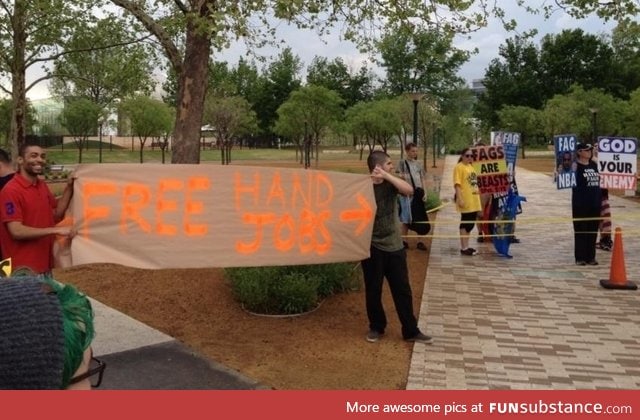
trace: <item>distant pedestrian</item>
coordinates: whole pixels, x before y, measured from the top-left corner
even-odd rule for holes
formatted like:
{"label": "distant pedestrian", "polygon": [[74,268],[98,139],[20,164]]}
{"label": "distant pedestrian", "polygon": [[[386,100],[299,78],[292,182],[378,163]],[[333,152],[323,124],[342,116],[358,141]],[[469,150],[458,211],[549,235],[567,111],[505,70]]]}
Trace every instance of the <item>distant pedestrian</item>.
{"label": "distant pedestrian", "polygon": [[453,172],[453,181],[455,192],[455,197],[456,209],[461,215],[461,222],[459,227],[460,237],[460,253],[463,255],[472,256],[478,254],[474,248],[469,247],[470,232],[472,231],[478,215],[478,212],[482,210],[477,175],[473,166],[473,155],[470,148],[463,149],[463,151]]}
{"label": "distant pedestrian", "polygon": [[574,232],[574,252],[576,265],[599,265],[595,258],[596,250],[596,242],[602,203],[599,175],[597,164],[592,159],[593,145],[579,142],[576,148],[576,159],[574,163],[576,176],[576,185],[572,190],[572,212]]}
{"label": "distant pedestrian", "polygon": [[[424,197],[426,190],[426,173],[422,165],[418,160],[418,147],[413,143],[409,143],[405,146],[406,158],[400,160],[396,172],[402,176],[406,182],[410,184],[414,189],[414,193],[410,196],[400,196],[400,219],[402,226],[401,230],[403,238],[407,237],[412,218],[411,202],[417,192],[417,188],[422,189],[421,193]],[[428,250],[423,242],[418,240],[416,247],[420,250]],[[403,244],[405,248],[409,248],[408,241],[404,240]]]}
{"label": "distant pedestrian", "polygon": [[397,313],[402,326],[402,335],[405,341],[432,344],[432,338],[422,333],[417,326],[417,320],[414,314],[412,293],[409,281],[406,254],[400,234],[397,207],[397,194],[408,195],[413,194],[413,188],[405,181],[392,174],[393,165],[389,156],[382,151],[373,151],[366,160],[371,175],[377,208],[373,228],[369,258],[362,261],[365,289],[366,307],[369,324],[369,331],[366,336],[367,341],[376,342],[384,335],[387,324],[387,320],[382,301],[383,282],[386,276]]}
{"label": "distant pedestrian", "polygon": [[105,364],[92,356],[91,344],[94,337],[94,315],[90,302],[86,296],[78,292],[73,286],[61,284],[50,278],[42,280],[31,277],[0,278],[0,362],[0,389],[9,390],[37,390],[90,389],[100,385],[105,368]]}

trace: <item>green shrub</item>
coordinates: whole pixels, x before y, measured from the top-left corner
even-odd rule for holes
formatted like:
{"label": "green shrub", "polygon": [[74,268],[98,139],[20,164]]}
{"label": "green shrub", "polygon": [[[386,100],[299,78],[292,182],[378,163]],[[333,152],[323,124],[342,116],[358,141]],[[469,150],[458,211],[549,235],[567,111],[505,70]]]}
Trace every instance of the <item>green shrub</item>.
{"label": "green shrub", "polygon": [[293,266],[230,268],[225,270],[226,278],[230,281],[234,295],[244,308],[252,312],[264,314],[295,314],[309,311],[316,307],[322,299],[332,294],[348,290],[352,290],[356,287],[359,280],[353,264],[345,263],[327,264]]}
{"label": "green shrub", "polygon": [[275,280],[271,292],[271,298],[269,302],[273,302],[275,313],[282,314],[293,314],[306,312],[316,307],[319,301],[317,292],[318,284],[318,280],[313,278],[309,278],[300,272],[290,272]]}
{"label": "green shrub", "polygon": [[439,195],[437,191],[427,191],[427,196],[425,202],[425,206],[427,211],[428,211],[437,207],[441,205],[441,199],[440,201]]}

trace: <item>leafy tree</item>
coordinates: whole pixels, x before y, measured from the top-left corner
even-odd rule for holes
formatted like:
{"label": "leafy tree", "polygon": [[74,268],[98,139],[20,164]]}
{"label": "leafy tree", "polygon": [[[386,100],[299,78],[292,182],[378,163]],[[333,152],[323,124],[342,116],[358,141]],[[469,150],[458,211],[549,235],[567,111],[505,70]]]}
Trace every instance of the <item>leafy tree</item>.
{"label": "leafy tree", "polygon": [[499,122],[497,112],[504,106],[523,106],[536,109],[542,108],[545,98],[542,92],[543,81],[540,74],[539,54],[537,48],[526,38],[517,36],[507,40],[505,45],[500,46],[499,51],[500,58],[493,59],[486,71],[483,81],[486,91],[480,95],[476,109],[475,116],[481,120],[486,130],[497,127]]}
{"label": "leafy tree", "polygon": [[140,163],[143,163],[143,152],[146,141],[150,138],[157,140],[161,138],[166,138],[166,134],[172,129],[172,122],[173,118],[172,109],[164,102],[143,96],[137,96],[124,101],[120,106],[121,114],[130,120],[132,134],[138,136],[140,147]]}
{"label": "leafy tree", "polygon": [[[174,152],[171,160],[175,163],[197,163],[199,159],[199,133],[201,125],[209,58],[212,49],[218,51],[228,46],[232,39],[241,39],[249,46],[248,51],[275,40],[275,26],[284,21],[305,29],[314,29],[322,36],[337,24],[342,24],[342,35],[345,40],[354,41],[363,49],[372,47],[375,39],[370,35],[381,29],[381,22],[391,25],[406,24],[410,25],[437,26],[444,34],[468,32],[486,24],[486,14],[492,10],[485,3],[481,4],[478,10],[471,8],[469,2],[460,0],[425,2],[367,2],[348,0],[341,0],[329,2],[310,2],[283,0],[270,0],[251,2],[225,2],[210,0],[191,0],[187,2],[179,0],[110,0],[131,14],[151,33],[156,37],[177,77],[176,118],[174,133]],[[280,102],[273,101],[261,116],[261,108],[254,108],[258,114],[261,128],[266,129],[268,123],[274,122],[276,109],[285,100],[285,95]]]}
{"label": "leafy tree", "polygon": [[300,87],[301,83],[299,74],[301,67],[301,63],[298,56],[294,56],[290,49],[286,48],[278,57],[275,61],[270,64],[261,78],[255,105],[254,106],[259,122],[259,126],[262,132],[268,136],[277,118],[277,111],[281,104],[285,102],[291,93]]}
{"label": "leafy tree", "polygon": [[625,109],[624,116],[624,126],[622,134],[635,137],[640,139],[640,89],[636,89],[630,96],[630,99]]}
{"label": "leafy tree", "polygon": [[12,152],[16,156],[18,145],[24,140],[26,132],[27,101],[26,93],[38,83],[51,77],[47,74],[26,85],[26,70],[34,66],[53,60],[63,55],[59,50],[62,40],[82,22],[91,18],[90,8],[97,2],[93,0],[77,0],[73,2],[62,0],[18,1],[0,0],[0,68],[0,78],[7,78],[11,80],[11,87],[0,85],[0,89],[12,97],[12,110],[10,132],[10,141]]}
{"label": "leafy tree", "polygon": [[611,43],[614,53],[614,59],[620,71],[619,79],[618,80],[621,86],[621,91],[617,96],[624,98],[628,98],[629,94],[640,87],[640,24],[637,22],[622,22],[612,31]]}
{"label": "leafy tree", "polygon": [[[13,108],[13,103],[11,99],[0,99],[0,139],[2,139],[2,144],[11,147],[10,141],[12,116]],[[28,134],[32,133],[32,128],[36,119],[36,112],[32,106],[28,101],[26,111],[26,133]]]}
{"label": "leafy tree", "polygon": [[540,6],[543,12],[548,18],[559,9],[576,18],[580,19],[585,18],[594,13],[606,20],[613,19],[619,21],[623,21],[636,16],[640,13],[640,3],[636,0],[619,0],[613,1],[591,0],[558,0],[554,2],[544,3]]}
{"label": "leafy tree", "polygon": [[602,88],[607,92],[613,93],[617,91],[616,83],[618,67],[614,65],[613,49],[606,43],[604,38],[585,33],[580,29],[566,30],[556,35],[546,35],[542,40],[540,51],[540,58],[541,80],[546,98],[559,94],[567,93],[573,84],[580,84],[586,89]]}
{"label": "leafy tree", "polygon": [[457,73],[459,67],[468,60],[469,53],[458,49],[453,46],[453,34],[434,30],[424,30],[417,28],[404,27],[396,28],[392,27],[378,44],[378,48],[381,56],[380,64],[386,71],[385,89],[393,96],[404,94],[408,92],[427,92],[441,99],[449,89],[462,83]]}
{"label": "leafy tree", "polygon": [[[315,146],[316,168],[318,164],[319,146],[324,134],[331,127],[342,117],[342,106],[344,102],[336,92],[321,86],[308,85],[293,92],[288,100],[279,107],[277,112],[279,117],[275,127],[276,132],[283,134],[299,133],[301,125],[310,134],[309,141]],[[292,128],[297,126],[298,130]]]}
{"label": "leafy tree", "polygon": [[73,138],[75,144],[78,149],[78,163],[82,163],[82,154],[84,146],[88,143],[88,137],[95,134],[102,109],[100,105],[94,103],[86,98],[77,98],[67,102],[59,117],[61,125],[66,129]]}
{"label": "leafy tree", "polygon": [[154,84],[151,77],[151,57],[144,45],[132,36],[119,19],[105,18],[95,23],[81,26],[74,31],[70,39],[63,44],[64,49],[72,52],[62,57],[56,62],[50,87],[53,93],[62,97],[84,97],[106,109],[112,106],[116,99],[123,99],[138,94],[150,94]]}
{"label": "leafy tree", "polygon": [[226,62],[211,62],[208,75],[208,89],[207,91],[211,93],[213,97],[229,97],[237,94],[231,77],[231,73]]}
{"label": "leafy tree", "polygon": [[522,106],[504,106],[498,113],[500,124],[496,128],[507,131],[513,131],[521,133],[522,148],[525,142],[529,144],[539,144],[538,138],[545,139],[544,134],[543,112],[539,110]]}
{"label": "leafy tree", "polygon": [[368,102],[361,102],[348,109],[346,113],[346,118],[350,131],[360,139],[361,152],[359,157],[362,158],[365,143],[371,153],[377,143],[386,152],[388,148],[389,142],[400,130],[401,120],[396,109],[397,101],[388,99],[382,99]]}
{"label": "leafy tree", "polygon": [[234,86],[234,95],[238,95],[244,97],[252,106],[256,103],[257,99],[260,82],[260,74],[254,62],[249,62],[241,57],[235,67],[230,70],[230,77]]}
{"label": "leafy tree", "polygon": [[177,109],[178,91],[178,81],[177,76],[173,67],[169,67],[167,71],[166,78],[162,84],[162,88],[163,92],[162,97],[163,102]]}
{"label": "leafy tree", "polygon": [[365,66],[361,67],[358,73],[352,74],[342,59],[338,57],[331,61],[324,57],[315,56],[308,68],[306,80],[308,84],[325,87],[338,93],[345,102],[345,107],[349,107],[360,101],[370,100],[372,96],[374,74]]}
{"label": "leafy tree", "polygon": [[257,121],[255,113],[251,108],[247,100],[239,96],[221,97],[216,97],[209,94],[205,102],[205,108],[203,118],[203,122],[212,126],[217,139],[221,146],[222,160],[223,164],[230,164],[230,154],[235,140],[245,135],[254,133],[257,129]]}
{"label": "leafy tree", "polygon": [[428,98],[420,102],[418,112],[418,129],[420,136],[423,140],[421,144],[423,155],[423,164],[426,171],[427,167],[427,158],[428,146],[436,147],[434,139],[437,133],[438,127],[442,125],[443,118],[438,111],[438,106],[435,98]]}
{"label": "leafy tree", "polygon": [[591,110],[596,110],[596,135],[616,135],[621,134],[624,118],[624,108],[622,102],[605,93],[601,90],[596,89],[585,91],[581,86],[574,86],[568,94],[554,96],[547,104],[544,109],[545,129],[547,135],[574,133],[586,141],[593,141],[592,135],[594,118]]}

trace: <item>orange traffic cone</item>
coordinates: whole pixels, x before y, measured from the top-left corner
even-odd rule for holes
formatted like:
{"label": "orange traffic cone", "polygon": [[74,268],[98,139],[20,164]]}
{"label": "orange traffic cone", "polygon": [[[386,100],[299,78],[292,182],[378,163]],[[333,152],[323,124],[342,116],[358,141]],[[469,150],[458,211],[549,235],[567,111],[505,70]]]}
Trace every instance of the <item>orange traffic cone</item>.
{"label": "orange traffic cone", "polygon": [[622,238],[622,231],[620,227],[616,227],[611,262],[609,280],[600,280],[600,285],[605,288],[610,289],[614,289],[637,290],[637,286],[635,283],[627,281],[624,257],[624,252]]}

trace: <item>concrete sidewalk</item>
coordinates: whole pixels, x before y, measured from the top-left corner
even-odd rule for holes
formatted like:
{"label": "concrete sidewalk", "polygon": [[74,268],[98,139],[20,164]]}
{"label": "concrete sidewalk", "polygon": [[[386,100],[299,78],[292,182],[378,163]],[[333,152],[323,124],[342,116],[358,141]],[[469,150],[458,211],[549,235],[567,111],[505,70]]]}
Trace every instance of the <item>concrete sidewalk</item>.
{"label": "concrete sidewalk", "polygon": [[[471,245],[480,251],[478,256],[460,256],[458,234],[459,216],[451,204],[438,212],[420,312],[419,328],[435,338],[433,346],[415,345],[406,389],[640,389],[640,291],[607,290],[600,287],[599,280],[609,278],[611,252],[597,250],[598,266],[575,266],[573,254],[573,233],[571,219],[571,190],[558,190],[548,175],[517,168],[517,179],[520,193],[528,199],[518,220],[516,232],[521,243],[511,245],[512,259],[499,256],[490,243],[476,245],[474,229]],[[614,229],[622,226],[627,278],[638,283],[640,279],[639,205],[623,198],[610,197]],[[448,156],[444,168],[441,198],[450,200],[454,187],[450,186],[457,156]]]}
{"label": "concrete sidewalk", "polygon": [[95,313],[95,325],[97,334],[93,344],[94,355],[107,363],[107,369],[100,389],[141,390],[248,389],[264,389],[265,387],[239,373],[211,360],[206,359],[171,337],[160,332],[97,301],[91,300]]}

